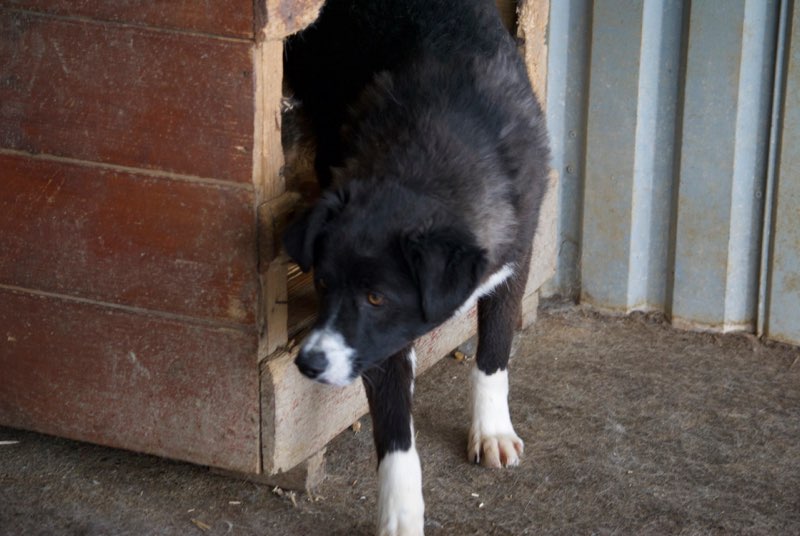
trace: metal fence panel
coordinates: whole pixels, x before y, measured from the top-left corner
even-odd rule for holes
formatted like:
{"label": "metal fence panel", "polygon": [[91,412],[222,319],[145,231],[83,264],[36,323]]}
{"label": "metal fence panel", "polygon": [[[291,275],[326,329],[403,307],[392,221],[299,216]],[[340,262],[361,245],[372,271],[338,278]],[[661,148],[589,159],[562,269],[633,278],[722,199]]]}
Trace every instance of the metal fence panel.
{"label": "metal fence panel", "polygon": [[[758,314],[760,268],[775,73],[780,13],[787,12],[788,0],[739,0],[686,2],[679,0],[610,0],[584,2],[572,1],[551,2],[550,46],[547,112],[554,149],[554,167],[560,173],[559,258],[556,275],[545,291],[573,297],[600,307],[622,311],[641,310],[663,311],[678,325],[702,329],[755,331]],[[787,185],[800,169],[800,154],[785,141],[797,137],[800,117],[795,99],[800,92],[796,51],[792,51],[781,167],[776,199],[774,260],[766,264],[774,270],[768,311],[770,335],[800,343],[796,319],[800,318],[798,180]],[[795,326],[788,330],[772,317],[778,312]],[[800,37],[800,24],[795,20],[792,33]]]}

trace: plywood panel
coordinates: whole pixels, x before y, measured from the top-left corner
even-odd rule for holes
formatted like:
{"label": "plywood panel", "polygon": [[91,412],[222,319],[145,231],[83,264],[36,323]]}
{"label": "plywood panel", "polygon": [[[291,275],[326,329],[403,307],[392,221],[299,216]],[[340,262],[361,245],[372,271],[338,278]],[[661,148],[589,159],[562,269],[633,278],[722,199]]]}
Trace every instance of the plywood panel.
{"label": "plywood panel", "polygon": [[2,424],[245,472],[258,472],[258,379],[256,359],[257,336],[254,332],[195,325],[88,304],[0,289],[0,420]]}
{"label": "plywood panel", "polygon": [[254,121],[254,79],[251,55],[252,43],[221,40],[203,36],[152,31],[141,28],[63,20],[0,9],[0,147],[106,163],[247,183],[251,183]]}
{"label": "plywood panel", "polygon": [[254,324],[258,285],[253,188],[166,179],[0,153],[0,283],[131,306],[220,321]]}
{"label": "plywood panel", "polygon": [[201,0],[128,0],[122,2],[115,0],[76,1],[72,0],[3,0],[0,5],[4,7],[31,10],[60,15],[88,17],[95,19],[125,23],[139,24],[163,28],[199,32],[224,36],[247,38],[252,37],[254,28],[253,15],[254,2],[250,0],[238,0],[222,2],[209,2]]}

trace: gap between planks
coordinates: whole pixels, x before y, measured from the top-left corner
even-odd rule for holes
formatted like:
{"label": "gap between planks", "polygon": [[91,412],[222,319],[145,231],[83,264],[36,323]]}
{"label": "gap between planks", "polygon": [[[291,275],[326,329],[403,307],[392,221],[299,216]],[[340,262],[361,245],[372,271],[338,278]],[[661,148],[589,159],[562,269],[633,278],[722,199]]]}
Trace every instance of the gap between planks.
{"label": "gap between planks", "polygon": [[4,284],[0,284],[0,290],[18,294],[26,294],[34,296],[94,306],[142,316],[148,316],[166,320],[208,328],[229,330],[249,334],[254,333],[254,327],[250,325],[224,321],[210,320],[151,309],[107,302],[59,293]]}
{"label": "gap between planks", "polygon": [[157,179],[180,181],[226,189],[230,189],[246,191],[253,191],[253,184],[245,182],[236,182],[177,173],[155,169],[139,168],[114,164],[91,161],[54,155],[46,153],[34,153],[12,149],[0,148],[0,155],[5,155],[42,161],[94,168],[113,172],[144,176]]}
{"label": "gap between planks", "polygon": [[210,39],[227,42],[244,43],[254,43],[256,36],[246,37],[240,37],[226,36],[184,29],[159,27],[141,23],[116,21],[107,19],[93,18],[88,16],[76,15],[69,15],[36,11],[34,10],[15,8],[0,6],[0,10],[30,16],[84,24],[89,24],[129,29],[135,29],[167,34],[182,35]]}

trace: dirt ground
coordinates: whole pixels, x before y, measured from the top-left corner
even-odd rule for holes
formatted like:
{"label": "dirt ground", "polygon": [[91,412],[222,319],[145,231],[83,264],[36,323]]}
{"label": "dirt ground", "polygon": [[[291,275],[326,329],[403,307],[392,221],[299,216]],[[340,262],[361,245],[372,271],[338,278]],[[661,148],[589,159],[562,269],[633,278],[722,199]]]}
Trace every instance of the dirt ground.
{"label": "dirt ground", "polygon": [[[676,331],[644,314],[625,318],[603,317],[586,310],[551,306],[523,336],[511,366],[511,411],[518,433],[526,442],[522,466],[508,470],[487,470],[465,462],[469,368],[475,363],[445,359],[420,378],[416,388],[415,419],[422,462],[427,534],[800,534],[800,349],[763,344],[747,336],[724,336]],[[201,467],[14,430],[0,428],[0,441],[20,441],[0,446],[0,534],[131,535],[262,535],[371,534],[376,494],[375,462],[368,417],[360,432],[345,431],[328,447],[328,477],[315,496],[276,494],[269,487],[214,474]]]}

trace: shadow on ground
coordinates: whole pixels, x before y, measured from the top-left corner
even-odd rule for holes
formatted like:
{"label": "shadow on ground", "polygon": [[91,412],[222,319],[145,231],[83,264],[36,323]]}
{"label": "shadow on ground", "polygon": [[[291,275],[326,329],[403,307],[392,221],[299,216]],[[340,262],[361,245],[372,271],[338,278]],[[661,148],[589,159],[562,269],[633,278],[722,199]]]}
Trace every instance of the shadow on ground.
{"label": "shadow on ground", "polygon": [[[763,344],[750,337],[679,332],[645,315],[609,319],[581,309],[549,309],[524,336],[511,366],[511,410],[519,435],[527,442],[521,467],[496,472],[468,465],[465,458],[469,370],[473,363],[444,359],[418,381],[414,417],[423,468],[427,534],[800,534],[800,350]],[[275,494],[269,487],[213,474],[200,467],[0,427],[0,440],[18,440],[17,444],[0,446],[0,534],[131,535],[262,535],[371,534],[375,499],[375,460],[367,417],[360,432],[345,431],[328,447],[328,477],[316,496]]]}

